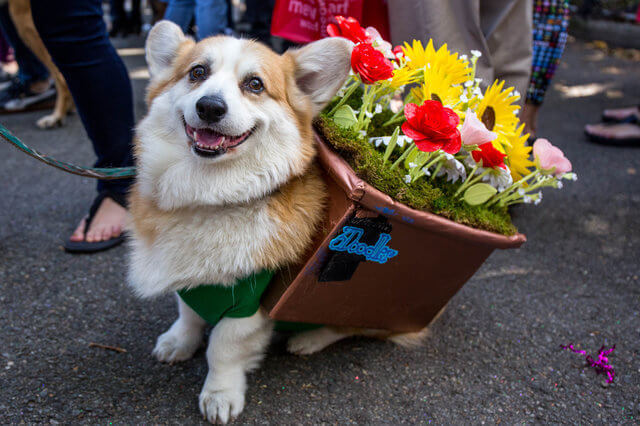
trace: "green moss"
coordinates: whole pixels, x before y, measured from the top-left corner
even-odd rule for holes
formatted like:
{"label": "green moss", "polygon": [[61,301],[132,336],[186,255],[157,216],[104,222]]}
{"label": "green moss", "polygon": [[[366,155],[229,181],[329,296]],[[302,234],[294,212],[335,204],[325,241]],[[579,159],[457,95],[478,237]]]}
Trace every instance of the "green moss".
{"label": "green moss", "polygon": [[[391,171],[388,166],[383,164],[383,154],[353,131],[337,127],[332,120],[323,114],[315,120],[314,125],[318,132],[322,134],[327,142],[349,163],[359,177],[396,200],[416,209],[428,211],[469,226],[506,235],[513,235],[517,231],[506,208],[489,208],[481,206],[471,206],[453,197],[456,186],[439,178],[434,182],[422,179],[410,184],[404,183],[401,167]],[[375,115],[368,132],[373,136],[391,134],[393,127],[387,128],[381,125],[391,117],[391,112]],[[360,106],[351,106],[357,109]]]}

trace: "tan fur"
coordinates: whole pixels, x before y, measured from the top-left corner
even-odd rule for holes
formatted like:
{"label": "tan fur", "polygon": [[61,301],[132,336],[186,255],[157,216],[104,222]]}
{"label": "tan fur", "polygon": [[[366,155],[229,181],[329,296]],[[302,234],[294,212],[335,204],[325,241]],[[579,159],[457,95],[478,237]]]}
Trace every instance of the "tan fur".
{"label": "tan fur", "polygon": [[51,128],[62,125],[65,117],[73,110],[74,106],[73,100],[65,80],[61,73],[53,62],[35,27],[31,14],[31,7],[30,0],[9,0],[9,12],[19,35],[24,42],[47,69],[55,82],[57,93],[54,109],[52,114],[43,117],[36,122],[39,128]]}
{"label": "tan fur", "polygon": [[155,203],[151,200],[142,196],[135,184],[129,194],[129,210],[132,221],[132,225],[136,229],[137,235],[143,239],[145,243],[149,245],[153,244],[158,234],[169,227],[179,219],[176,217],[178,212],[174,211],[170,212],[159,209]]}
{"label": "tan fur", "polygon": [[306,251],[323,217],[326,198],[326,187],[320,176],[318,165],[313,165],[309,172],[298,178],[291,181],[270,198],[268,206],[270,215],[286,226],[281,227],[280,232],[273,236],[256,261],[266,268],[276,268],[297,262]]}

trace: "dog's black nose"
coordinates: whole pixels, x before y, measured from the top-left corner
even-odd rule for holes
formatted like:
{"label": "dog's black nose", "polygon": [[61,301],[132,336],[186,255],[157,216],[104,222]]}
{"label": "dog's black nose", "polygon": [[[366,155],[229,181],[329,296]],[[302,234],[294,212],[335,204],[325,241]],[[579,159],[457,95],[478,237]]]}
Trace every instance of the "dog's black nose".
{"label": "dog's black nose", "polygon": [[223,99],[219,96],[204,96],[197,101],[196,108],[197,113],[200,119],[207,122],[218,122],[223,118],[227,111],[227,105]]}

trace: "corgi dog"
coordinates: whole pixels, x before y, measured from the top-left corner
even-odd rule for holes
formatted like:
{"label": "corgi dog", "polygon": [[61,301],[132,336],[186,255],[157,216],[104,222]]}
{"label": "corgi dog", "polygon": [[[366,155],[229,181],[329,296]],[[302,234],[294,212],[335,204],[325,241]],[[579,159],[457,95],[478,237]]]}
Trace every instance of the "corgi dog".
{"label": "corgi dog", "polygon": [[[177,291],[179,318],[157,341],[152,354],[160,361],[172,363],[190,358],[201,344],[208,321],[189,304],[184,292],[195,291],[207,284],[218,289],[231,289],[232,296],[240,299],[239,280],[296,263],[308,247],[325,214],[326,189],[315,160],[312,119],[330,101],[349,75],[352,43],[344,38],[326,38],[280,55],[255,41],[218,36],[196,42],[184,36],[179,27],[164,20],[153,26],[146,43],[146,57],[151,77],[147,98],[149,114],[137,125],[135,148],[138,175],[130,196],[131,225],[129,282],[139,296],[146,297]],[[199,397],[200,412],[211,422],[225,423],[239,415],[245,405],[246,373],[257,366],[270,340],[274,323],[254,300],[251,309],[216,316],[206,352],[209,370]],[[393,336],[386,331],[322,328],[292,336],[287,349],[298,354],[310,354],[342,338],[356,334],[395,338],[400,344],[419,339],[418,334]],[[215,295],[210,305],[220,302]]]}

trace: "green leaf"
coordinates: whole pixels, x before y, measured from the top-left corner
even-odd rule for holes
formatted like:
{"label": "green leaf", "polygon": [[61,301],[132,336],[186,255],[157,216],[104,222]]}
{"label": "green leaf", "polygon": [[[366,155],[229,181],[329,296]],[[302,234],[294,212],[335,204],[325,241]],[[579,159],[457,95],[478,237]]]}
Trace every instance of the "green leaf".
{"label": "green leaf", "polygon": [[484,183],[477,183],[466,190],[463,197],[466,202],[471,205],[479,205],[484,203],[490,199],[497,191],[496,189],[488,184]]}
{"label": "green leaf", "polygon": [[352,108],[348,105],[343,105],[336,110],[333,118],[334,122],[339,126],[343,128],[348,129],[352,128],[357,123],[357,119],[355,113]]}

